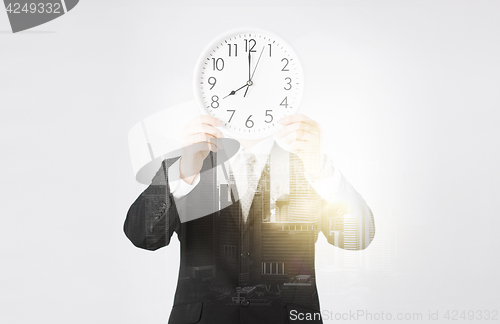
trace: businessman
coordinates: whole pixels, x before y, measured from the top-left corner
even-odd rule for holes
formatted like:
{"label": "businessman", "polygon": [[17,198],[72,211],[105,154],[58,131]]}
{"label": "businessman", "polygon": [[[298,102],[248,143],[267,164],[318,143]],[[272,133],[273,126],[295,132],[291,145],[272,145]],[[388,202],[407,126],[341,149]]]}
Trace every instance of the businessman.
{"label": "businessman", "polygon": [[193,323],[270,323],[322,323],[315,280],[314,257],[314,245],[321,231],[329,243],[339,248],[358,250],[366,248],[373,239],[375,232],[373,215],[363,199],[322,152],[322,134],[318,123],[303,115],[287,116],[280,121],[284,126],[277,136],[286,140],[288,150],[281,148],[272,137],[260,140],[237,140],[241,145],[238,152],[226,162],[223,156],[224,150],[219,120],[210,116],[199,116],[185,126],[183,136],[183,149],[181,158],[165,160],[149,186],[130,207],[124,226],[124,231],[133,244],[144,249],[155,250],[169,244],[174,231],[181,243],[181,260],[177,290],[169,321],[170,324]]}

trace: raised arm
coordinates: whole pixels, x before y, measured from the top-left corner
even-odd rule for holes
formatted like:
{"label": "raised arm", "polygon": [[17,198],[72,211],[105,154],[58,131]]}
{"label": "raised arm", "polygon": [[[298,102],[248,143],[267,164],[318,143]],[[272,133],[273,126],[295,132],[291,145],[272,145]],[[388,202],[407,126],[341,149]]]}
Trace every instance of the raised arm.
{"label": "raised arm", "polygon": [[126,235],[135,246],[149,250],[155,250],[160,248],[169,244],[174,231],[179,233],[180,229],[180,223],[175,204],[168,185],[167,169],[176,160],[164,160],[160,168],[152,180],[151,184],[136,200],[129,209],[124,225],[124,231]]}
{"label": "raised arm", "polygon": [[[124,231],[126,235],[134,245],[140,248],[151,250],[155,250],[169,244],[171,238],[174,231],[179,234],[181,228],[180,223],[206,215],[211,212],[207,206],[199,204],[204,195],[203,188],[193,189],[200,180],[200,173],[202,178],[208,178],[209,174],[214,172],[212,162],[206,159],[210,152],[217,150],[217,138],[222,138],[222,133],[214,127],[220,125],[220,120],[210,116],[198,116],[186,124],[183,131],[183,150],[181,158],[165,160],[153,179],[151,184],[136,200],[129,209],[124,226]],[[176,192],[171,193],[171,183]],[[169,179],[169,175],[173,175],[175,179]],[[198,204],[193,204],[196,200]],[[191,199],[187,199],[189,195]]]}
{"label": "raised arm", "polygon": [[306,116],[297,114],[285,117],[280,121],[285,127],[278,133],[279,137],[285,138],[290,149],[293,153],[297,154],[302,162],[304,171],[304,177],[307,181],[306,185],[311,185],[314,190],[321,198],[321,229],[330,244],[349,250],[358,250],[365,249],[373,240],[375,233],[375,228],[373,214],[363,198],[334,166],[332,162],[322,153],[322,134],[319,124]]}
{"label": "raised arm", "polygon": [[[343,176],[337,169],[334,178],[322,180],[323,183],[312,185],[317,191],[323,193],[321,224],[321,228],[329,243],[346,250],[361,250],[367,248],[372,241],[375,235],[375,227],[373,213],[363,198]],[[332,189],[328,193],[328,186]]]}

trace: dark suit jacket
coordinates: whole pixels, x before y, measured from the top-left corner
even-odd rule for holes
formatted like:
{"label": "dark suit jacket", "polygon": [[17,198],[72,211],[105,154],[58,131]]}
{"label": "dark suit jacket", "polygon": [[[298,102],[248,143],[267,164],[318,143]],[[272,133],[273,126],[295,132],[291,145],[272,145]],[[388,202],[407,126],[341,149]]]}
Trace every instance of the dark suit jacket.
{"label": "dark suit jacket", "polygon": [[[331,234],[332,217],[340,218],[339,212],[332,212],[335,208],[324,203],[305,179],[302,163],[296,155],[285,151],[275,144],[260,179],[247,220],[243,222],[239,201],[232,203],[235,197],[226,185],[216,186],[216,154],[212,153],[206,158],[200,177],[200,183],[186,196],[177,201],[187,213],[212,205],[207,210],[217,210],[219,205],[221,210],[191,221],[181,222],[176,205],[169,188],[168,168],[176,159],[165,160],[149,186],[130,207],[124,226],[124,231],[133,244],[144,249],[155,250],[169,244],[172,235],[175,231],[181,243],[181,260],[178,283],[169,324],[192,323],[255,323],[264,324],[291,323],[290,314],[316,319],[300,323],[322,323],[319,317],[319,302],[315,281],[314,258],[314,247],[319,231],[323,231],[330,244],[338,243]],[[289,181],[289,194],[281,196],[271,204],[272,176],[282,173]],[[272,207],[277,212],[271,217]]]}

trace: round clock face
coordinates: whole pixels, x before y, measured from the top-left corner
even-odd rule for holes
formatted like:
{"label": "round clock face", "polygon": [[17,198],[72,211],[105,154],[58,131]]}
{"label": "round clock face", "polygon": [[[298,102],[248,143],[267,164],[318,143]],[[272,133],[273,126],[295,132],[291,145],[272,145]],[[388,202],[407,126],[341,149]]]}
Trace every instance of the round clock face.
{"label": "round clock face", "polygon": [[281,38],[271,33],[264,31],[245,30],[229,32],[217,38],[209,44],[200,57],[195,72],[194,83],[195,95],[202,113],[211,115],[218,118],[222,121],[221,128],[222,132],[236,139],[257,139],[267,137],[276,133],[281,127],[279,120],[284,117],[296,113],[303,93],[304,81],[302,68],[297,56],[291,47]]}

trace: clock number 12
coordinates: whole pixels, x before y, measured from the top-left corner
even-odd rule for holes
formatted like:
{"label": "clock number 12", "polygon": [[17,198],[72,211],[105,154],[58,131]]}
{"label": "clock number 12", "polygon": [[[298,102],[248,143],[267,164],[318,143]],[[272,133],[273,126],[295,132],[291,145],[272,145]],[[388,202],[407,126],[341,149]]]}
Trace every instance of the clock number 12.
{"label": "clock number 12", "polygon": [[245,39],[245,51],[248,52],[248,47],[251,46],[250,48],[250,52],[256,52],[256,50],[252,49],[255,47],[256,43],[257,42],[253,39],[248,40],[246,39]]}

